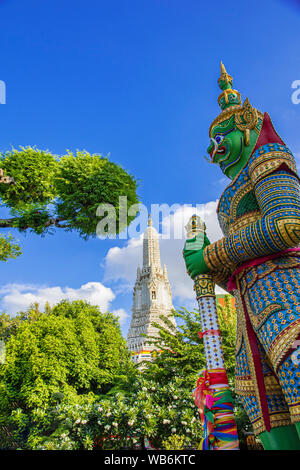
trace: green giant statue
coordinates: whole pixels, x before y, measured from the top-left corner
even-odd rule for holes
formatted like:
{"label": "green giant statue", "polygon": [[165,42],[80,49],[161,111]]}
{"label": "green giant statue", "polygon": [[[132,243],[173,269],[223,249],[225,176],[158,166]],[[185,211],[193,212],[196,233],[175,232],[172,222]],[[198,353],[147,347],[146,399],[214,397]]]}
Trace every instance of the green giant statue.
{"label": "green giant statue", "polygon": [[242,105],[239,91],[233,89],[232,78],[221,63],[221,74],[218,83],[222,91],[218,99],[221,112],[209,127],[210,143],[207,151],[211,162],[219,165],[222,171],[231,181],[220,198],[217,211],[219,222],[225,237],[211,244],[206,236],[200,250],[198,236],[186,241],[184,255],[188,273],[194,279],[197,275],[209,273],[216,283],[234,295],[238,313],[237,326],[235,386],[253,426],[255,434],[260,436],[265,449],[300,449],[300,336],[300,225],[300,186],[294,158],[290,150],[276,132],[268,114],[253,108],[247,98]]}

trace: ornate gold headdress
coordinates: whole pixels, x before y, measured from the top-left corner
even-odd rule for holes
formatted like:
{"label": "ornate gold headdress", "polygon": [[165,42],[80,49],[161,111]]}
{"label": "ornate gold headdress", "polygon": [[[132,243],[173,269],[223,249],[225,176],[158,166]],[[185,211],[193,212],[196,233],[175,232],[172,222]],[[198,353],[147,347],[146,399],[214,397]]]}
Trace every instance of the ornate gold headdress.
{"label": "ornate gold headdress", "polygon": [[237,128],[244,132],[246,146],[249,142],[249,134],[251,129],[255,129],[258,122],[258,118],[264,118],[261,112],[251,106],[247,97],[242,106],[241,101],[241,96],[239,92],[232,88],[233,79],[227,72],[222,62],[221,63],[221,74],[218,80],[218,84],[222,91],[218,98],[218,103],[221,109],[221,113],[215,118],[210,127],[209,132],[210,138],[212,127],[223,121],[228,119],[233,115],[235,115],[235,121]]}

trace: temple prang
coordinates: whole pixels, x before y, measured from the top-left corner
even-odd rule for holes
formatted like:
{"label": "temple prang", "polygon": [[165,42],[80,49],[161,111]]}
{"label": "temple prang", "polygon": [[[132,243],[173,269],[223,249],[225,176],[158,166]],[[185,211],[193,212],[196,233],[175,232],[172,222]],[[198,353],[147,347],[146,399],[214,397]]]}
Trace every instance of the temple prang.
{"label": "temple prang", "polygon": [[151,360],[153,352],[158,349],[153,345],[147,343],[147,338],[143,335],[152,336],[157,336],[157,328],[152,325],[152,322],[161,323],[160,315],[167,315],[176,327],[176,323],[172,313],[173,309],[171,288],[169,283],[166,265],[164,265],[162,269],[160,256],[159,237],[157,230],[152,225],[151,215],[149,217],[148,226],[144,234],[143,243],[143,260],[142,269],[138,266],[136,280],[133,292],[133,301],[131,322],[127,337],[128,348],[132,355],[132,359],[136,364],[146,360]]}

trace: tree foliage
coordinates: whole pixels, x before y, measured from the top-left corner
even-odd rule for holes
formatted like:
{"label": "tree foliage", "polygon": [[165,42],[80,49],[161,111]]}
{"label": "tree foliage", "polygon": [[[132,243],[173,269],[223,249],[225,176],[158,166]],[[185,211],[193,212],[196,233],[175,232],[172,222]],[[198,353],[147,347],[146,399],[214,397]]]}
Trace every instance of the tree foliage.
{"label": "tree foliage", "polygon": [[53,182],[54,177],[58,169],[58,159],[48,151],[43,151],[29,147],[25,148],[21,146],[20,150],[14,149],[0,154],[0,167],[4,170],[4,174],[13,178],[13,184],[0,184],[0,190],[1,198],[4,204],[14,211],[25,209],[33,205],[44,205],[49,203],[55,198],[56,194],[55,188]]}
{"label": "tree foliage", "polygon": [[182,435],[185,446],[196,448],[202,432],[199,414],[188,389],[184,389],[176,378],[170,383],[162,384],[138,371],[130,360],[125,341],[121,336],[117,320],[111,313],[101,314],[97,308],[80,301],[70,303],[63,301],[52,309],[48,305],[45,312],[40,312],[38,305],[34,305],[28,310],[11,319],[6,313],[0,316],[1,337],[6,343],[6,362],[0,367],[0,442],[2,448],[43,449],[144,448],[147,437],[155,448],[162,448],[162,442],[175,433]]}
{"label": "tree foliage", "polygon": [[[119,196],[127,196],[127,202],[129,206],[138,202],[136,194],[136,183],[132,176],[127,173],[119,166],[113,163],[107,158],[100,157],[99,155],[91,155],[86,152],[78,152],[74,154],[70,152],[61,158],[59,171],[55,180],[56,189],[59,196],[56,205],[58,218],[64,220],[69,227],[78,231],[82,237],[95,235],[95,228],[96,212],[97,208],[100,203],[110,204],[115,207],[117,214],[117,233],[126,227],[120,227],[119,208]],[[128,224],[135,218],[128,215],[127,222]]]}
{"label": "tree foliage", "polygon": [[[144,373],[159,381],[172,380],[175,376],[184,387],[191,387],[195,384],[200,370],[206,367],[204,351],[203,340],[199,338],[198,334],[201,330],[201,318],[198,310],[190,312],[187,309],[183,308],[174,312],[178,327],[174,327],[169,318],[163,315],[160,316],[160,323],[153,323],[158,329],[158,336],[154,337],[148,336],[148,343],[155,345],[157,349],[161,351],[153,362],[146,363],[146,368]],[[231,302],[231,296],[225,296],[225,306],[217,305],[219,322],[222,339],[222,345],[226,367],[229,379],[233,382],[235,359],[234,352],[236,333],[236,314]]]}
{"label": "tree foliage", "polygon": [[126,381],[125,371],[130,371],[131,364],[125,341],[122,337],[117,319],[110,313],[101,313],[98,308],[81,301],[69,302],[64,300],[48,312],[40,312],[36,307],[29,310],[26,314],[22,313],[10,321],[6,314],[1,316],[2,337],[6,339],[6,362],[0,366],[0,424],[2,445],[5,445],[5,439],[10,435],[17,446],[27,447],[28,443],[42,427],[48,431],[50,410],[60,402],[68,404],[93,401],[97,395],[105,393],[121,380]]}
{"label": "tree foliage", "polygon": [[147,336],[147,342],[153,345],[160,351],[155,357],[153,361],[145,363],[144,375],[159,383],[169,383],[175,380],[182,387],[191,389],[193,388],[199,372],[205,365],[205,360],[203,344],[200,340],[198,335],[200,320],[199,312],[190,312],[184,308],[174,312],[175,317],[177,320],[177,327],[174,326],[168,317],[164,315],[160,315],[160,323],[153,322],[153,324],[158,330],[157,337]]}
{"label": "tree foliage", "polygon": [[[48,152],[29,147],[20,147],[0,154],[0,166],[3,170],[4,175],[12,177],[12,182],[8,184],[0,184],[0,196],[3,203],[10,212],[9,217],[0,219],[0,228],[15,228],[22,232],[29,231],[42,235],[52,231],[56,228],[62,228],[66,230],[76,230],[82,238],[95,237],[97,225],[103,216],[96,216],[97,207],[101,204],[110,204],[116,209],[116,233],[125,228],[124,223],[128,225],[135,217],[126,215],[125,220],[120,225],[119,196],[126,196],[128,206],[139,202],[136,192],[137,188],[137,180],[120,166],[99,154],[91,154],[85,151],[68,152],[60,158]],[[2,258],[14,257],[17,253],[13,247],[5,251],[5,246],[2,250],[4,254]]]}
{"label": "tree foliage", "polygon": [[14,238],[10,235],[5,236],[1,234],[0,235],[0,261],[6,261],[11,258],[15,259],[17,257],[22,254],[22,252],[20,246],[16,243],[14,243]]}

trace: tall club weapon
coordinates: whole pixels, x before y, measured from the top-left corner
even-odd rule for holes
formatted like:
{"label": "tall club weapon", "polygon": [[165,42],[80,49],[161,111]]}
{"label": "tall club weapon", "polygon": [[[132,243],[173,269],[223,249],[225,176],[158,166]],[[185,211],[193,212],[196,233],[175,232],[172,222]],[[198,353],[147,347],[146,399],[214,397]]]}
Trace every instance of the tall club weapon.
{"label": "tall club weapon", "polygon": [[[200,449],[205,450],[239,450],[239,444],[236,424],[233,412],[233,402],[231,393],[229,388],[227,375],[225,367],[217,311],[215,289],[215,284],[209,274],[200,274],[194,278],[194,288],[199,307],[202,331],[198,333],[200,338],[203,338],[206,362],[206,369],[201,372],[197,382],[197,386],[193,392],[195,403],[199,409],[201,419],[204,430],[204,439],[201,440]],[[203,244],[205,234],[206,226],[199,216],[193,215],[186,226],[187,238],[190,239],[201,233]]]}

